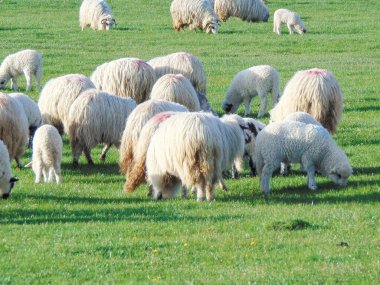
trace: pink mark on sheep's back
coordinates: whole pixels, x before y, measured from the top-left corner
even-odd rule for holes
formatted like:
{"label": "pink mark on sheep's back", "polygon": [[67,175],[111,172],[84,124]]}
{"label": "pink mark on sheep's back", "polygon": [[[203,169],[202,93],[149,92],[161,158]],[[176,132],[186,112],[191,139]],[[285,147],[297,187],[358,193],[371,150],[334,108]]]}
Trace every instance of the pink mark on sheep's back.
{"label": "pink mark on sheep's back", "polygon": [[154,120],[157,122],[162,122],[171,117],[173,114],[169,112],[164,112],[160,113],[154,116],[153,119]]}
{"label": "pink mark on sheep's back", "polygon": [[330,75],[330,74],[327,70],[315,68],[309,70],[307,70],[306,73],[313,76],[321,76],[326,77]]}
{"label": "pink mark on sheep's back", "polygon": [[141,69],[147,68],[148,64],[145,62],[141,60],[134,60],[133,62],[136,66],[137,64],[138,69],[143,68]]}

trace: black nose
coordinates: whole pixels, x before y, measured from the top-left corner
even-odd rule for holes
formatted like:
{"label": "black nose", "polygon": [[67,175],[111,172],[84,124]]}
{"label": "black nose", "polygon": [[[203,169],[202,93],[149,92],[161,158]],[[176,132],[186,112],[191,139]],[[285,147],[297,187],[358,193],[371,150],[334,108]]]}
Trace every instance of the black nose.
{"label": "black nose", "polygon": [[10,195],[9,193],[4,193],[2,196],[3,199],[8,199]]}
{"label": "black nose", "polygon": [[225,112],[230,112],[233,106],[232,104],[225,104],[223,108]]}

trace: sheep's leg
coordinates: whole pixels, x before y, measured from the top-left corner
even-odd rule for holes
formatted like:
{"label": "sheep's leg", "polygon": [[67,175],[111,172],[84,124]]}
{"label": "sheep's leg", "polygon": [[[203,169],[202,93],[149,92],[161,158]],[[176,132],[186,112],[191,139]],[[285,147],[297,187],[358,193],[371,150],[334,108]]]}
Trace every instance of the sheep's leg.
{"label": "sheep's leg", "polygon": [[270,189],[270,179],[275,168],[271,165],[265,164],[262,170],[260,178],[260,183],[261,189],[267,197],[269,195]]}
{"label": "sheep's leg", "polygon": [[102,151],[101,155],[99,159],[102,161],[104,161],[106,157],[106,155],[112,145],[112,143],[108,143],[110,144],[106,144],[102,150]]}
{"label": "sheep's leg", "polygon": [[43,70],[42,67],[38,67],[35,73],[36,83],[36,89],[39,89],[41,85],[42,75]]}
{"label": "sheep's leg", "polygon": [[187,198],[187,187],[184,185],[182,185],[182,198]]}
{"label": "sheep's leg", "polygon": [[54,165],[54,171],[55,179],[57,184],[61,184],[62,180],[61,173],[61,169],[60,164],[59,162],[55,162]]}
{"label": "sheep's leg", "polygon": [[254,177],[257,175],[256,171],[256,167],[252,157],[253,156],[249,156],[249,166],[251,170],[251,176]]}
{"label": "sheep's leg", "polygon": [[220,179],[219,181],[219,185],[221,189],[227,192],[230,192],[229,188],[227,187],[223,179]]}
{"label": "sheep's leg", "polygon": [[11,88],[15,91],[19,90],[18,89],[17,79],[13,77],[11,79]]}
{"label": "sheep's leg", "polygon": [[22,163],[21,162],[19,157],[15,157],[16,165],[17,163],[17,168],[22,169],[23,167]]}
{"label": "sheep's leg", "polygon": [[83,149],[83,148],[79,143],[72,141],[71,143],[73,159],[73,166],[76,167],[79,165],[79,159],[82,153]]}
{"label": "sheep's leg", "polygon": [[94,165],[94,163],[91,156],[91,152],[90,149],[89,149],[86,147],[84,147],[84,151],[83,149],[86,159],[87,160],[89,165]]}
{"label": "sheep's leg", "polygon": [[201,180],[196,187],[197,191],[197,201],[199,202],[204,200],[205,199],[204,195],[205,197],[205,182],[204,178],[201,178]]}
{"label": "sheep's leg", "polygon": [[26,81],[26,89],[25,89],[27,92],[31,90],[32,82],[32,76],[30,70],[24,70],[24,74]]}
{"label": "sheep's leg", "polygon": [[317,187],[315,180],[315,167],[312,165],[308,165],[307,169],[307,180],[308,188],[314,191],[318,188]]}
{"label": "sheep's leg", "polygon": [[290,168],[291,170],[291,165],[289,163],[283,162],[281,164],[280,170],[280,174],[284,176],[288,175],[289,173]]}
{"label": "sheep's leg", "polygon": [[262,96],[260,96],[260,102],[261,100],[259,115],[258,113],[258,118],[262,118],[264,116],[266,108],[267,108],[268,100],[266,96],[264,95]]}
{"label": "sheep's leg", "polygon": [[49,182],[49,174],[46,168],[44,167],[43,166],[42,171],[44,182]]}
{"label": "sheep's leg", "polygon": [[274,28],[274,32],[278,34],[279,36],[281,33],[281,28],[280,30],[281,25],[281,21],[275,20]]}
{"label": "sheep's leg", "polygon": [[287,25],[289,32],[289,34],[293,34],[293,26],[292,25],[288,23]]}
{"label": "sheep's leg", "polygon": [[239,173],[234,163],[232,166],[232,178],[234,179],[238,179],[239,177]]}
{"label": "sheep's leg", "polygon": [[207,201],[211,201],[213,198],[214,187],[213,183],[209,182],[207,182],[205,186],[206,198]]}
{"label": "sheep's leg", "polygon": [[245,116],[249,116],[251,111],[250,106],[250,102],[251,104],[252,97],[248,96],[247,95],[244,99],[245,111]]}
{"label": "sheep's leg", "polygon": [[33,169],[35,173],[35,182],[36,184],[40,183],[41,178],[42,174],[42,168],[41,164],[35,161],[34,163],[37,165],[34,165],[33,163]]}

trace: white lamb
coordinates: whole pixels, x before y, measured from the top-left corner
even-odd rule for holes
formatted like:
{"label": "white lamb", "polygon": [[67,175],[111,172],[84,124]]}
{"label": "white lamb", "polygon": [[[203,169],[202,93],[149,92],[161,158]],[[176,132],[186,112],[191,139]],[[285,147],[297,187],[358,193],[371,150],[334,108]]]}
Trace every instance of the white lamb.
{"label": "white lamb", "polygon": [[280,122],[272,123],[263,129],[258,135],[256,139],[255,150],[255,161],[260,180],[261,190],[268,196],[270,189],[269,184],[272,173],[279,168],[282,162],[289,163],[301,163],[307,172],[307,184],[309,189],[316,190],[317,188],[315,181],[315,171],[319,171],[323,175],[329,177],[334,183],[345,186],[349,177],[352,173],[352,168],[345,154],[336,144],[326,129],[320,126],[293,121]]}
{"label": "white lamb", "polygon": [[250,105],[252,98],[258,95],[261,101],[260,108],[258,115],[259,118],[263,117],[268,103],[267,94],[271,92],[272,98],[272,105],[275,105],[278,101],[280,97],[280,78],[276,69],[268,65],[259,65],[241,71],[236,74],[233,79],[228,90],[224,101],[222,107],[225,112],[231,113],[235,113],[238,109],[241,103],[244,103],[245,107],[245,116],[250,116]]}
{"label": "white lamb", "polygon": [[91,157],[91,149],[101,143],[105,143],[106,145],[101,154],[101,160],[104,160],[106,153],[113,143],[119,149],[122,134],[128,117],[132,111],[136,106],[135,100],[128,98],[123,98],[115,96],[105,92],[94,89],[90,89],[82,93],[71,105],[65,127],[69,134],[73,157],[73,165],[78,166],[80,156],[83,151],[89,164],[92,165],[94,164]]}
{"label": "white lamb", "polygon": [[178,31],[182,29],[187,25],[191,31],[198,28],[203,30],[204,32],[216,34],[218,31],[218,24],[219,20],[209,0],[174,0],[171,5],[170,10],[173,21],[173,28]]}
{"label": "white lamb", "polygon": [[101,0],[84,0],[81,5],[79,14],[79,18],[80,24],[82,31],[87,27],[89,27],[95,30],[108,30],[114,26],[116,22],[112,14],[112,11],[109,5],[105,1]]}
{"label": "white lamb", "polygon": [[298,32],[296,33],[303,34],[307,32],[307,31],[304,25],[304,24],[300,18],[299,14],[296,13],[287,9],[279,9],[274,12],[273,26],[273,32],[277,33],[279,36],[281,33],[281,23],[283,23],[287,25],[289,32],[289,34],[293,34],[293,31]]}
{"label": "white lamb", "polygon": [[3,199],[6,199],[10,197],[10,195],[11,191],[15,184],[18,180],[16,177],[13,177],[11,169],[11,164],[9,158],[9,154],[6,145],[2,142],[4,141],[0,140],[0,194]]}
{"label": "white lamb", "polygon": [[30,91],[32,87],[32,76],[35,76],[37,83],[37,88],[39,87],[41,82],[43,70],[43,62],[42,57],[40,53],[34,50],[23,50],[16,53],[8,55],[3,61],[0,67],[0,89],[4,88],[9,80],[11,80],[11,86],[13,90],[18,90],[17,77],[24,74],[26,81],[26,91]]}
{"label": "white lamb", "polygon": [[238,17],[244,21],[251,22],[257,22],[262,21],[267,22],[269,18],[269,11],[262,0],[215,0],[214,8],[217,15],[222,21],[226,21],[230,17]]}

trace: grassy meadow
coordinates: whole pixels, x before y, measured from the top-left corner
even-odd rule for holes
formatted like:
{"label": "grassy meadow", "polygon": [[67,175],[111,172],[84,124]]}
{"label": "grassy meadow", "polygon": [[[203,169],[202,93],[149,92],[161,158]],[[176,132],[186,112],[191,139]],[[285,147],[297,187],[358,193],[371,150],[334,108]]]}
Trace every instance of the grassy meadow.
{"label": "grassy meadow", "polygon": [[[7,54],[31,47],[41,52],[44,59],[43,81],[69,73],[81,73],[89,76],[100,63],[123,57],[137,57],[145,60],[177,51],[187,51],[199,58],[207,75],[207,95],[213,108],[220,114],[222,101],[233,76],[240,70],[259,64],[270,64],[280,72],[282,88],[297,70],[316,67],[328,69],[338,78],[344,98],[343,118],[334,137],[338,144],[347,154],[354,170],[347,187],[339,188],[321,175],[316,178],[319,188],[315,193],[307,189],[305,176],[297,168],[287,177],[274,176],[271,180],[271,196],[267,202],[259,190],[259,179],[248,177],[248,167],[239,180],[226,179],[226,183],[232,191],[228,194],[217,188],[215,201],[198,203],[194,197],[156,202],[146,196],[148,187],[144,184],[132,194],[125,194],[122,188],[125,179],[118,171],[118,151],[112,148],[103,164],[98,158],[102,146],[92,150],[95,166],[89,167],[82,156],[79,168],[73,168],[70,148],[65,135],[62,166],[63,184],[59,186],[45,184],[35,185],[32,169],[17,169],[14,162],[12,171],[19,179],[10,199],[0,201],[0,284],[340,284],[380,284],[380,95],[380,26],[377,0],[358,1],[354,0],[269,0],[270,18],[268,23],[247,23],[235,18],[221,24],[218,35],[208,35],[199,31],[177,32],[171,28],[170,0],[108,0],[117,22],[116,28],[109,32],[81,31],[78,19],[80,0],[0,0],[0,62]],[[273,33],[273,12],[279,8],[287,8],[299,12],[309,32],[304,35],[289,35],[284,25],[281,37]],[[253,117],[257,116],[260,101],[256,97],[252,104]],[[28,95],[37,101],[39,90],[33,89]],[[29,149],[21,160],[25,164],[30,160],[31,154]],[[22,79],[19,84],[23,93],[25,84]],[[5,92],[11,92],[9,84]],[[263,122],[270,120],[267,114]],[[243,106],[238,113],[243,115]]]}

